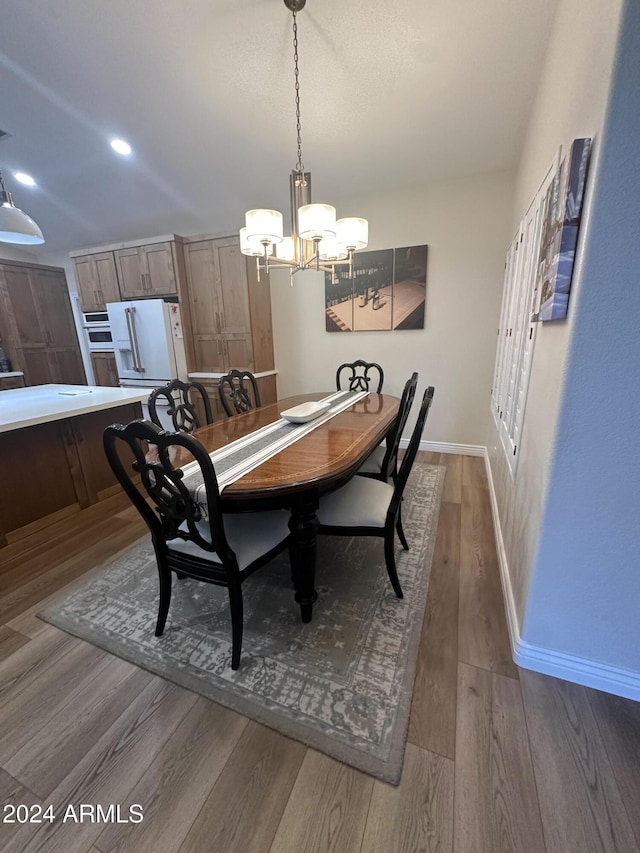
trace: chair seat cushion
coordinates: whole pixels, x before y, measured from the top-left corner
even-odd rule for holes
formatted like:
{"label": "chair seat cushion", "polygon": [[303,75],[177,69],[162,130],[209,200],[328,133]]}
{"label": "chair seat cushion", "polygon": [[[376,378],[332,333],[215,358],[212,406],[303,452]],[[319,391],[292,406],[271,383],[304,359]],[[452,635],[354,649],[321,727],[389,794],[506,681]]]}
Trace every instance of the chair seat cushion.
{"label": "chair seat cushion", "polygon": [[393,485],[374,479],[355,476],[345,486],[321,497],[317,514],[321,525],[332,527],[384,527],[389,506],[394,490]]}
{"label": "chair seat cushion", "polygon": [[360,467],[357,472],[359,474],[363,473],[374,474],[381,474],[382,470],[382,466],[386,450],[386,449],[383,445],[379,445],[365,461]]}
{"label": "chair seat cushion", "polygon": [[[241,571],[287,538],[290,532],[288,527],[289,513],[283,509],[276,511],[224,514],[223,519],[225,532],[229,546],[235,553]],[[215,552],[208,552],[189,541],[178,539],[168,541],[168,546],[171,551],[187,554],[221,564],[221,560]],[[200,522],[197,526],[204,539],[209,537],[209,528],[207,522]]]}

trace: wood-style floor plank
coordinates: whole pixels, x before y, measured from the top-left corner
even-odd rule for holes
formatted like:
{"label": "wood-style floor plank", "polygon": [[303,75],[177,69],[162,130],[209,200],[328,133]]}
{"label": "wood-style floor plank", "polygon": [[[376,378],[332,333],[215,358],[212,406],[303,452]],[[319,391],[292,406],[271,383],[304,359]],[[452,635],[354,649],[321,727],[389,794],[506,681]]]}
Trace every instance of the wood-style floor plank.
{"label": "wood-style floor plank", "polygon": [[446,473],[443,490],[442,500],[447,502],[460,504],[462,500],[462,457],[455,454],[450,454],[440,453],[438,463],[439,464],[446,467]]}
{"label": "wood-style floor plank", "polygon": [[205,853],[212,850],[211,843],[214,838],[218,849],[227,853],[264,853],[269,850],[294,784],[306,751],[306,747],[254,722],[250,721],[180,849],[180,853]]}
{"label": "wood-style floor plank", "polygon": [[112,824],[105,828],[95,843],[102,853],[128,853],[134,849],[137,853],[174,853],[181,845],[248,723],[247,718],[201,697],[182,721],[139,782],[125,799],[125,809],[134,803],[144,805],[144,821],[140,824]]}
{"label": "wood-style floor plank", "polygon": [[586,691],[602,738],[638,844],[640,850],[640,706],[639,702],[593,690]]}
{"label": "wood-style floor plank", "polygon": [[[76,641],[69,651],[36,678],[32,679],[2,704],[2,727],[0,731],[0,764],[7,769],[10,758],[19,750],[51,720],[74,702],[85,683],[100,677],[109,660],[107,653],[92,645]],[[18,779],[25,784],[25,779]]]}
{"label": "wood-style floor plank", "polygon": [[[14,836],[21,826],[9,810],[11,806],[16,807],[20,805],[29,807],[41,803],[35,795],[2,769],[0,769],[0,809],[2,809],[2,820],[0,820],[0,850],[4,850],[10,839]],[[12,816],[15,822],[7,822],[7,818],[11,818]]]}
{"label": "wood-style floor plank", "polygon": [[455,723],[456,719],[458,607],[460,538],[460,504],[442,502],[431,572],[426,610],[416,671],[408,737],[411,743],[453,759],[455,752]]}
{"label": "wood-style floor plank", "polygon": [[503,676],[461,663],[459,667],[458,704],[455,768],[455,786],[454,853],[485,852],[490,853],[545,853],[545,847],[519,683]]}
{"label": "wood-style floor plank", "polygon": [[491,513],[486,491],[463,484],[462,494],[460,572],[458,653],[460,661],[514,678],[518,678],[518,671],[512,659],[501,586]]}
{"label": "wood-style floor plank", "polygon": [[3,624],[0,628],[0,661],[1,661],[13,654],[19,648],[29,641],[28,637]]}
{"label": "wood-style floor plank", "polygon": [[477,456],[465,456],[460,457],[462,465],[462,486],[468,486],[479,489],[488,489],[488,483],[484,458]]}
{"label": "wood-style floor plank", "polygon": [[359,853],[374,782],[373,778],[313,750],[308,749],[275,836],[269,853]]}
{"label": "wood-style floor plank", "polygon": [[451,760],[407,744],[403,774],[399,787],[395,787],[376,781],[373,790],[361,853],[443,853],[450,853],[452,849],[454,794],[454,768]]}
{"label": "wood-style floor plank", "polygon": [[631,853],[638,848],[598,727],[583,687],[522,669],[521,682],[548,853]]}
{"label": "wood-style floor plank", "polygon": [[[70,694],[71,702],[63,706],[59,713],[49,713],[45,722],[39,721],[37,725],[29,724],[28,714],[19,741],[23,746],[4,763],[5,770],[45,800],[80,761],[86,752],[87,745],[99,739],[127,709],[136,697],[151,681],[152,675],[127,662],[107,655],[106,665],[96,670],[89,670],[76,691]],[[91,648],[88,644],[81,644],[80,649]]]}
{"label": "wood-style floor plank", "polygon": [[[122,803],[198,698],[194,694],[170,684],[154,676],[109,730],[96,742],[87,743],[86,754],[47,800],[52,803],[57,814],[64,814],[67,804],[90,803],[107,805]],[[40,827],[25,826],[15,836],[2,853],[33,853],[45,851],[73,851],[87,849],[94,843],[105,825],[88,821],[82,823],[57,821]]]}

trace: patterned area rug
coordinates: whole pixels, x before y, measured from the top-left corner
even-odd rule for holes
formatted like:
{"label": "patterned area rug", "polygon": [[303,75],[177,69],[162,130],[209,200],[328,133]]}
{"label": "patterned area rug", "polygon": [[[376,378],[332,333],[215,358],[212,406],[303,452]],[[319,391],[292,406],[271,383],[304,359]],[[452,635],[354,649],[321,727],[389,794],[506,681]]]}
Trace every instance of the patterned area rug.
{"label": "patterned area rug", "polygon": [[191,580],[174,581],[172,600],[164,636],[154,637],[158,592],[157,570],[150,541],[146,539],[39,614],[43,619],[72,634],[305,743],[333,757],[395,785],[400,780],[416,664],[445,468],[415,463],[403,504],[403,525],[411,550],[405,553],[397,542],[396,559],[405,599],[396,599],[385,569],[382,539],[319,537],[316,585],[318,596],[311,623],[304,626],[293,598],[287,552],[259,570],[243,586],[245,613],[241,666],[235,673],[230,669],[231,635],[227,590]]}

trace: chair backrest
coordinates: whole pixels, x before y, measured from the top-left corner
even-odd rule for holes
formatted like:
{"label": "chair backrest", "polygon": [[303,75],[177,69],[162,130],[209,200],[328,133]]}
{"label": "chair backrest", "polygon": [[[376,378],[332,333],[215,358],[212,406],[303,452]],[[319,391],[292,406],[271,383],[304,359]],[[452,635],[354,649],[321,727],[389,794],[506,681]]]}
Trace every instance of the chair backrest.
{"label": "chair backrest", "polygon": [[172,418],[174,430],[189,433],[202,425],[198,417],[194,403],[191,397],[191,392],[195,390],[200,396],[204,410],[206,424],[212,424],[213,420],[210,402],[206,389],[199,382],[183,382],[177,378],[163,386],[155,389],[149,397],[148,404],[150,419],[159,427],[163,427],[157,411],[159,397],[168,400],[167,414]]}
{"label": "chair backrest", "polygon": [[[157,552],[166,553],[171,539],[180,539],[192,542],[207,552],[215,552],[222,562],[236,561],[224,534],[218,485],[212,462],[206,450],[194,436],[180,432],[166,432],[150,421],[136,420],[127,425],[117,424],[108,426],[103,433],[103,445],[109,463],[117,479],[149,528]],[[172,464],[177,448],[185,448],[198,464],[204,488],[202,499],[207,508],[205,513],[183,482],[183,471]]]}
{"label": "chair backrest", "polygon": [[418,380],[418,373],[414,372],[410,378],[406,382],[402,395],[397,418],[390,436],[381,468],[381,472],[387,481],[391,475],[395,476],[397,469],[397,460],[400,440],[409,415],[415,394]]}
{"label": "chair backrest", "polygon": [[419,448],[426,421],[435,391],[434,386],[430,386],[425,390],[417,420],[410,439],[409,445],[402,461],[395,484],[393,493],[388,512],[395,514],[402,499],[402,495],[407,482]]}
{"label": "chair backrest", "polygon": [[233,369],[219,379],[219,393],[222,404],[228,417],[261,407],[261,402],[257,382],[252,372]]}
{"label": "chair backrest", "polygon": [[344,363],[339,366],[336,372],[336,384],[337,390],[363,391],[368,391],[373,390],[372,385],[375,379],[377,379],[376,393],[380,393],[383,385],[384,375],[382,367],[376,363],[371,363],[361,360],[357,360],[352,363]]}

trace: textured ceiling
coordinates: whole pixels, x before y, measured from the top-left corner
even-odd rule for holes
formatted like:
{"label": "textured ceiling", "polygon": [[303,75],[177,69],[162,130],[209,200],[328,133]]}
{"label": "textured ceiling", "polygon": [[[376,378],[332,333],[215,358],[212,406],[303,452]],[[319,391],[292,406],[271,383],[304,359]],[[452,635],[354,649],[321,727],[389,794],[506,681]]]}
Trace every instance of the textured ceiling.
{"label": "textured ceiling", "polygon": [[[233,232],[242,224],[245,209],[262,205],[288,211],[288,174],[297,161],[290,14],[281,0],[20,0],[3,0],[0,35],[0,127],[12,136],[0,142],[0,166],[17,205],[34,217],[45,233],[47,250],[64,249],[166,233]],[[361,192],[510,168],[516,165],[557,0],[309,0],[299,16],[301,98],[304,166],[313,173],[314,200],[335,202]],[[126,160],[113,153],[107,142],[114,135],[130,141],[135,153]],[[39,181],[35,190],[14,181],[12,170],[24,170]]]}

